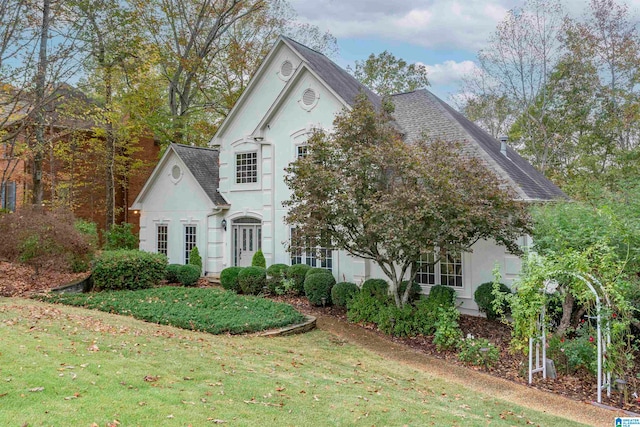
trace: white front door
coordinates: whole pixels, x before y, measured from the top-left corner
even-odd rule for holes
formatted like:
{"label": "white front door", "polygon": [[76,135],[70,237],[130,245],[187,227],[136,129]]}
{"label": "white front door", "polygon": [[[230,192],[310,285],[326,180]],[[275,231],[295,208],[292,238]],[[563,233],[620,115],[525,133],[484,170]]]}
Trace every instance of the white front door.
{"label": "white front door", "polygon": [[259,220],[251,219],[247,218],[234,221],[232,233],[233,233],[234,259],[234,265],[243,267],[247,266],[251,266],[253,256],[261,247],[261,224]]}

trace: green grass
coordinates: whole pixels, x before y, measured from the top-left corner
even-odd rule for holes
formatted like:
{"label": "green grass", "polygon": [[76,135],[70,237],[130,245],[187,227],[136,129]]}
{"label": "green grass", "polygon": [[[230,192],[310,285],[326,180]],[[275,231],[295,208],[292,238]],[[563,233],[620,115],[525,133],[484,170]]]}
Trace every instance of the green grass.
{"label": "green grass", "polygon": [[0,421],[6,426],[88,426],[94,423],[102,427],[117,420],[121,426],[205,426],[223,422],[227,425],[300,426],[395,426],[406,425],[507,426],[532,424],[547,426],[574,426],[578,424],[543,413],[521,408],[511,403],[478,393],[433,377],[407,365],[387,361],[379,356],[320,331],[290,337],[268,338],[253,336],[212,335],[141,322],[131,318],[59,305],[50,305],[35,301],[0,299]]}
{"label": "green grass", "polygon": [[304,320],[304,316],[287,304],[278,303],[262,298],[247,296],[240,296],[232,292],[209,288],[160,287],[150,289],[131,291],[108,291],[86,294],[54,294],[42,295],[35,297],[44,301],[100,310],[107,312],[131,316],[141,320],[193,330],[216,334],[229,333],[235,334],[253,332],[295,324]]}

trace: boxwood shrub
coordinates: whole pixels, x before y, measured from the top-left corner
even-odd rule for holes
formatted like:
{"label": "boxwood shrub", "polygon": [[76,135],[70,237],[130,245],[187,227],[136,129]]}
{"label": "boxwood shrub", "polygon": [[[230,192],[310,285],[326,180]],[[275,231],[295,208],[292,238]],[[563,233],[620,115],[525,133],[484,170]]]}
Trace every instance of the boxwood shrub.
{"label": "boxwood shrub", "polygon": [[304,283],[305,277],[307,272],[311,267],[305,264],[296,264],[289,267],[286,272],[286,278],[292,279],[295,281],[294,290],[295,294],[302,294],[304,291]]}
{"label": "boxwood shrub", "polygon": [[194,286],[197,282],[200,277],[201,273],[201,267],[191,264],[181,266],[177,273],[178,282],[184,286]]}
{"label": "boxwood shrub", "polygon": [[224,289],[236,292],[240,292],[240,288],[238,278],[239,273],[243,270],[243,267],[233,266],[235,267],[229,267],[222,270],[220,276],[220,280],[221,284]]}
{"label": "boxwood shrub", "polygon": [[346,307],[349,300],[356,294],[360,291],[358,287],[355,283],[349,282],[340,282],[333,286],[331,293],[331,299],[334,305],[341,307]]}
{"label": "boxwood shrub", "polygon": [[[493,293],[493,282],[489,282],[479,285],[474,294],[474,299],[480,311],[484,313],[489,320],[494,320],[498,318],[498,314],[494,307],[494,303],[495,297]],[[505,284],[501,283],[499,284],[500,292],[506,294],[511,293],[511,291]],[[508,306],[505,301],[502,308],[505,313],[508,308]]]}
{"label": "boxwood shrub", "polygon": [[[318,306],[326,304],[327,305],[331,305],[331,290],[336,282],[332,274],[312,274],[305,278],[304,287],[305,294],[311,304]],[[324,304],[322,303],[324,298]]]}
{"label": "boxwood shrub", "polygon": [[372,279],[366,279],[362,286],[362,292],[366,293],[370,295],[382,298],[386,298],[389,292],[389,286],[386,280],[382,279]]}
{"label": "boxwood shrub", "polygon": [[354,297],[347,302],[347,317],[350,322],[378,323],[380,311],[386,307],[389,298],[381,298],[376,296],[372,296],[369,292],[364,292],[360,291],[353,296]]}
{"label": "boxwood shrub", "polygon": [[256,252],[255,252],[252,258],[252,266],[266,268],[266,261],[263,253],[261,249],[260,249]]}
{"label": "boxwood shrub", "polygon": [[324,268],[314,267],[308,269],[305,275],[305,278],[311,275],[316,274],[332,274],[331,271],[328,270]]}
{"label": "boxwood shrub", "polygon": [[168,266],[167,264],[165,279],[166,279],[168,283],[177,283],[179,282],[178,277],[178,273],[179,269],[183,266],[180,264],[169,264]]}
{"label": "boxwood shrub", "polygon": [[448,286],[442,285],[436,285],[431,287],[430,292],[427,298],[434,301],[434,304],[443,306],[444,307],[455,307],[456,294],[454,289]]}
{"label": "boxwood shrub", "polygon": [[241,270],[238,275],[238,281],[241,291],[245,294],[256,295],[263,291],[263,289],[266,284],[266,269],[261,267],[253,266],[246,267]]}
{"label": "boxwood shrub", "polygon": [[289,266],[285,264],[272,264],[267,270],[267,287],[271,293],[277,293],[277,289],[282,286],[282,281],[285,277],[285,274]]}
{"label": "boxwood shrub", "polygon": [[157,254],[136,250],[117,250],[113,251],[104,251],[95,259],[92,274],[93,283],[96,290],[144,289],[157,285],[165,277],[167,262],[167,257],[162,254]]}

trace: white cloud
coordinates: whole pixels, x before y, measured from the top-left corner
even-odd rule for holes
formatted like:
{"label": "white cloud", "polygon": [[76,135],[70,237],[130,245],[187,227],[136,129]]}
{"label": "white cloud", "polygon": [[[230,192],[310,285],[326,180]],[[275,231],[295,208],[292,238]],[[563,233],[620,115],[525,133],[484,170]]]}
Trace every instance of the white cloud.
{"label": "white cloud", "polygon": [[430,65],[424,64],[428,72],[428,78],[432,86],[445,86],[458,84],[463,76],[472,74],[478,70],[478,66],[474,62],[469,60],[458,62],[452,60],[448,60],[440,64]]}
{"label": "white cloud", "polygon": [[489,35],[513,5],[513,1],[503,0],[472,0],[451,2],[450,0],[411,0],[399,1],[377,0],[291,0],[292,5],[302,19],[329,31],[339,38],[355,38],[364,37],[389,39],[429,48],[449,48],[476,51],[485,43]]}

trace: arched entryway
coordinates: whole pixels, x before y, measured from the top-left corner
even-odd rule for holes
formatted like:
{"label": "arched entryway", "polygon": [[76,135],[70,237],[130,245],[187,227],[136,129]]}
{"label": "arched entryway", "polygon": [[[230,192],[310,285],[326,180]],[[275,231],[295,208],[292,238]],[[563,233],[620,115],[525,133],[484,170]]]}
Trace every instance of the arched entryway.
{"label": "arched entryway", "polygon": [[262,221],[256,218],[244,217],[232,220],[232,254],[234,266],[251,266],[252,258],[257,251],[261,249],[262,231]]}

